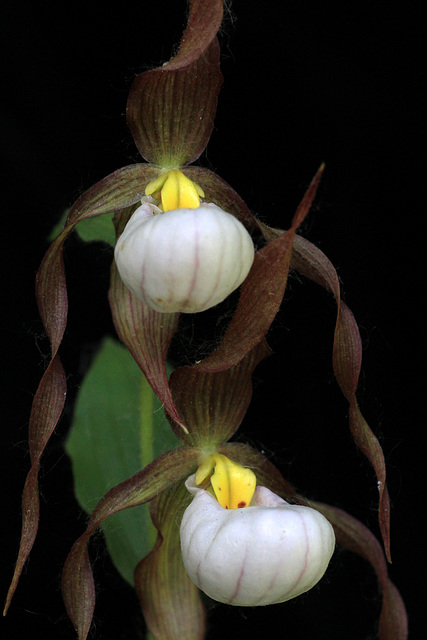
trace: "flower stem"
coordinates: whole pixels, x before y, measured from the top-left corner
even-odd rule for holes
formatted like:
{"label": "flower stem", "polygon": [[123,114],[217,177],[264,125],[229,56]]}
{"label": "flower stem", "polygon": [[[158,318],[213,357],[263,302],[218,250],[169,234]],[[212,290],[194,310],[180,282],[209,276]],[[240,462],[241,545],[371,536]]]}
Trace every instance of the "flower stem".
{"label": "flower stem", "polygon": [[153,433],[153,421],[154,395],[152,390],[145,377],[141,375],[140,408],[140,446],[141,464],[143,468],[153,461],[154,454]]}
{"label": "flower stem", "polygon": [[[141,374],[140,401],[140,452],[141,468],[145,467],[154,460],[154,436],[153,432],[154,400],[154,394],[144,375]],[[157,532],[149,517],[147,517],[147,541],[150,547],[154,546],[157,536]],[[152,637],[150,633],[146,640],[151,640]]]}

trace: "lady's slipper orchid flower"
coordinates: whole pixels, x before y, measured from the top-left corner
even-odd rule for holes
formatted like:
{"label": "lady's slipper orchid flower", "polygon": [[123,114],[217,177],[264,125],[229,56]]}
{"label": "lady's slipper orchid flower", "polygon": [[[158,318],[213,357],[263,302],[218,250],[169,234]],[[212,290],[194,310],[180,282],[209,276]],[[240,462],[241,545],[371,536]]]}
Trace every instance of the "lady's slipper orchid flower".
{"label": "lady's slipper orchid flower", "polygon": [[248,274],[254,259],[254,247],[251,237],[239,220],[214,204],[200,204],[199,195],[203,195],[202,189],[179,171],[173,170],[148,185],[145,191],[149,198],[152,193],[160,199],[161,208],[143,198],[142,204],[133,214],[116,244],[115,259],[120,276],[127,288],[139,299],[158,312],[183,312],[192,313],[206,310],[221,302],[242,283]]}
{"label": "lady's slipper orchid flower", "polygon": [[[380,524],[387,555],[389,547],[389,504],[381,446],[360,412],[356,398],[362,347],[355,319],[340,297],[339,277],[322,251],[295,233],[312,204],[323,169],[322,165],[300,203],[288,231],[271,228],[257,220],[231,186],[207,168],[187,166],[201,155],[211,135],[221,82],[217,35],[223,15],[223,0],[190,0],[189,21],[178,51],[168,63],[135,77],[127,104],[127,120],[138,149],[146,162],[118,169],[83,194],[71,209],[64,227],[47,252],[37,276],[36,292],[41,317],[52,347],[51,359],[35,395],[29,428],[31,464],[22,498],[22,535],[17,562],[5,606],[7,611],[36,536],[39,516],[38,470],[42,453],[64,409],[67,379],[58,354],[67,323],[68,300],[62,249],[68,235],[80,221],[113,212],[117,239],[116,260],[112,266],[109,300],[118,337],[128,349],[162,403],[181,446],[164,453],[106,493],[93,510],[86,530],[74,545],[64,565],[61,585],[66,608],[81,640],[88,636],[95,604],[95,588],[87,546],[91,536],[108,516],[151,501],[151,518],[159,533],[155,547],[135,568],[134,581],[147,624],[156,639],[203,639],[205,614],[198,589],[188,576],[181,558],[178,521],[182,520],[183,560],[190,574],[200,572],[200,587],[217,599],[235,603],[262,604],[286,600],[310,588],[322,576],[333,550],[334,540],[330,525],[316,512],[280,500],[298,497],[280,473],[262,454],[241,443],[227,443],[243,421],[252,395],[251,375],[258,363],[270,353],[265,337],[281,304],[290,266],[332,293],[338,306],[333,349],[335,376],[349,404],[350,428],[356,443],[373,466],[377,476],[380,500]],[[216,350],[192,366],[179,366],[168,379],[166,367],[167,352],[178,326],[178,311],[199,311],[218,303],[242,282],[238,306]],[[406,639],[406,616],[400,596],[388,578],[384,554],[377,540],[364,526],[336,508],[317,505],[333,525],[338,542],[367,559],[377,572],[384,596],[380,626],[380,640]],[[229,558],[229,566],[220,566],[221,579],[229,572],[234,588],[216,586],[213,565],[197,565],[196,547],[219,558]],[[284,571],[272,576],[264,548],[270,544],[283,559],[287,549],[294,548],[292,558],[282,562]],[[218,451],[201,463],[192,486],[195,496],[182,519],[188,494],[184,485],[205,451]],[[209,516],[209,528],[202,517],[196,527],[191,514],[202,501]],[[247,229],[263,234],[265,245],[255,254]],[[184,285],[184,292],[165,285],[172,271]],[[236,563],[237,555],[229,552],[237,547],[248,556]],[[190,254],[190,270],[183,274],[185,253]],[[206,534],[216,528],[218,536],[215,541]],[[256,481],[250,469],[255,469],[260,486],[254,491]],[[285,530],[287,543],[297,540],[294,546],[282,545]],[[199,276],[211,269],[210,279]]]}
{"label": "lady's slipper orchid flower", "polygon": [[[332,526],[324,516],[310,507],[290,504],[263,486],[257,486],[249,506],[245,506],[245,501],[236,497],[236,503],[243,505],[229,509],[221,504],[217,485],[215,495],[197,485],[197,474],[192,474],[185,483],[188,490],[194,497],[184,514],[180,528],[181,546],[184,565],[190,577],[198,587],[213,599],[230,605],[251,606],[274,604],[286,601],[311,589],[324,575],[335,548],[335,537]],[[252,472],[232,462],[232,467],[237,477],[223,478],[223,484],[233,486],[236,495],[244,483],[238,473]]]}

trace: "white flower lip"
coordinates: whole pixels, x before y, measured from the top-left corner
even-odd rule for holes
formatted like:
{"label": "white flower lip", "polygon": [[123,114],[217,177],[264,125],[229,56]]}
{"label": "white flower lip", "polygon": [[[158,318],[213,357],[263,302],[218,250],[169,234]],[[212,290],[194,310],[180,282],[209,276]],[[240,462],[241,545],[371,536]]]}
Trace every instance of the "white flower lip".
{"label": "white flower lip", "polygon": [[311,589],[324,575],[335,548],[335,536],[332,527],[326,518],[316,510],[303,506],[289,504],[264,487],[257,487],[251,506],[240,509],[225,510],[210,493],[197,487],[194,474],[186,482],[187,489],[195,496],[185,512],[181,524],[181,548],[184,565],[192,581],[210,597],[220,602],[242,606],[253,606],[280,603],[295,597]]}
{"label": "white flower lip", "polygon": [[178,209],[161,213],[157,207],[146,200],[133,214],[118,241],[115,250],[115,259],[119,273],[125,285],[138,299],[142,300],[155,310],[161,312],[182,312],[193,313],[205,310],[221,302],[244,281],[252,265],[254,257],[254,247],[251,237],[242,224],[234,217],[213,204],[203,204],[194,209]]}

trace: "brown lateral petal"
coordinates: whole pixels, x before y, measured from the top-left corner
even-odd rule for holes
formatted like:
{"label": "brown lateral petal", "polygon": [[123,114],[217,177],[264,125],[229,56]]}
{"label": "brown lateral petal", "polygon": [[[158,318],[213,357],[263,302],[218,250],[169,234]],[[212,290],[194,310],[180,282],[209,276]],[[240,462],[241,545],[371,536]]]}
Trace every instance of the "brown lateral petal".
{"label": "brown lateral petal", "polygon": [[177,482],[191,474],[197,463],[197,451],[185,447],[165,453],[142,470],[127,480],[112,488],[100,501],[92,513],[86,531],[75,543],[64,565],[62,576],[62,593],[68,614],[76,629],[79,640],[86,640],[92,620],[95,603],[95,591],[92,571],[87,546],[91,536],[102,522],[109,516],[121,510],[146,503]]}
{"label": "brown lateral petal", "polygon": [[249,230],[260,228],[260,223],[252,213],[244,201],[230,185],[216,174],[203,167],[189,166],[182,169],[183,173],[193,181],[201,186],[205,194],[204,202],[214,203],[225,211],[233,215]]}
{"label": "brown lateral petal", "polygon": [[343,546],[356,553],[370,562],[377,575],[383,596],[379,630],[379,640],[405,640],[408,636],[408,627],[406,611],[403,601],[397,589],[388,577],[387,564],[382,548],[378,541],[368,528],[356,519],[340,509],[311,501],[310,505],[317,509],[330,521],[334,528],[338,544]]}
{"label": "brown lateral petal", "polygon": [[[314,199],[322,177],[326,165],[322,163],[312,180],[303,197],[293,217],[292,226],[298,227],[302,223],[308,212]],[[273,240],[282,234],[283,230],[270,227],[260,221],[256,221],[266,240]]]}
{"label": "brown lateral petal", "polygon": [[40,316],[52,345],[60,343],[65,329],[68,309],[67,294],[62,256],[63,245],[68,235],[79,221],[113,211],[124,209],[137,202],[143,195],[146,184],[159,172],[148,164],[137,164],[125,167],[116,171],[105,178],[86,191],[76,202],[70,210],[64,229],[55,240],[46,253],[38,273],[36,281],[36,294]]}
{"label": "brown lateral petal", "polygon": [[20,547],[12,581],[9,588],[4,609],[4,615],[7,612],[18,584],[23,568],[33,546],[37,533],[39,518],[39,504],[38,475],[40,459],[46,445],[61,415],[65,401],[66,389],[65,375],[57,353],[58,345],[54,345],[53,350],[55,354],[50,364],[45,372],[35,395],[30,419],[29,438],[31,461],[31,467],[26,480],[22,497],[22,527]]}
{"label": "brown lateral petal", "polygon": [[171,420],[171,424],[175,434],[191,446],[202,447],[206,444],[211,447],[228,440],[233,435],[240,425],[246,413],[252,394],[252,386],[251,377],[255,368],[263,358],[270,354],[270,349],[264,339],[236,365],[227,370],[214,373],[207,373],[190,366],[181,367],[173,372],[170,379],[170,385],[175,405],[179,413],[188,429],[189,435],[184,435],[179,427]]}
{"label": "brown lateral petal", "polygon": [[219,65],[219,46],[216,36],[222,20],[223,12],[223,0],[191,0],[189,20],[177,54],[165,65],[138,75],[132,84],[127,105],[127,120],[137,147],[143,158],[166,168],[176,168],[196,160],[204,150],[212,132],[219,91],[222,83],[222,77]]}
{"label": "brown lateral petal", "polygon": [[[323,164],[314,177],[293,218],[291,227],[285,232],[272,233],[270,242],[255,254],[255,258],[250,272],[241,287],[240,298],[236,311],[218,348],[199,364],[195,365],[196,369],[208,372],[220,371],[237,363],[257,344],[263,339],[276,315],[281,304],[286,286],[295,232],[307,214],[314,198],[323,170]],[[263,231],[270,231],[267,226],[259,224]]]}
{"label": "brown lateral petal", "polygon": [[5,606],[6,613],[16,589],[23,566],[32,548],[38,528],[39,507],[38,484],[37,476],[40,458],[47,443],[60,417],[65,401],[66,385],[64,372],[58,356],[58,351],[66,326],[68,306],[62,251],[64,241],[77,222],[83,219],[126,207],[140,199],[143,194],[145,185],[158,171],[148,165],[139,164],[120,169],[95,185],[80,197],[70,211],[65,228],[52,244],[43,260],[36,279],[36,294],[40,315],[52,347],[52,359],[43,376],[34,398],[29,427],[29,442],[32,465],[27,478],[23,494],[23,519],[21,540],[17,563]]}
{"label": "brown lateral petal", "polygon": [[187,429],[174,404],[167,377],[166,364],[166,355],[172,338],[177,329],[179,313],[164,314],[154,311],[144,303],[135,298],[123,283],[119,275],[115,262],[112,263],[109,299],[115,327],[120,340],[126,345],[154,391],[164,405],[168,413],[179,426],[178,430],[187,433]]}
{"label": "brown lateral petal", "polygon": [[90,217],[113,211],[119,211],[139,201],[145,194],[145,188],[147,184],[158,176],[158,168],[146,163],[139,163],[126,166],[115,171],[88,189],[74,204],[70,210],[64,231],[71,231],[68,225],[75,224],[81,220]]}
{"label": "brown lateral petal", "polygon": [[135,571],[135,588],[141,603],[146,623],[154,637],[164,640],[200,640],[204,639],[205,613],[199,590],[189,577],[183,565],[180,546],[179,523],[186,507],[190,501],[190,496],[182,481],[171,489],[160,494],[150,505],[152,519],[159,533],[157,542],[152,552],[140,562]]}
{"label": "brown lateral petal", "polygon": [[330,261],[318,248],[302,237],[296,236],[294,240],[292,260],[291,266],[307,277],[319,284],[334,295],[338,307],[333,349],[333,363],[335,375],[343,393],[350,404],[349,419],[350,429],[357,446],[372,464],[377,477],[379,494],[379,522],[387,558],[390,562],[390,504],[386,481],[386,471],[384,457],[381,446],[363,416],[357,404],[356,391],[361,367],[362,349],[361,340],[357,324],[352,313],[348,307],[341,299],[338,277],[334,268]]}

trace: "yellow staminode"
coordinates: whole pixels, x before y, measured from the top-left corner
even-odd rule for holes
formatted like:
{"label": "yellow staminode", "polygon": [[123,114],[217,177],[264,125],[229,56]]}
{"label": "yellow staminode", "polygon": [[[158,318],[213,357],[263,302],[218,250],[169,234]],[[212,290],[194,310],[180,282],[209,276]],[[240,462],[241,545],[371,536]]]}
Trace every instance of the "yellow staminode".
{"label": "yellow staminode", "polygon": [[200,206],[200,197],[204,197],[204,193],[200,186],[195,183],[188,178],[180,171],[174,169],[163,174],[158,178],[147,185],[145,192],[147,196],[151,195],[155,198],[161,201],[161,207],[164,212],[171,210],[183,208],[188,208],[192,209]]}
{"label": "yellow staminode", "polygon": [[251,470],[240,465],[232,461],[223,454],[213,454],[205,459],[199,467],[196,473],[195,483],[198,485],[209,479],[216,497],[221,506],[227,509],[242,508],[250,505],[256,486],[256,476]]}

